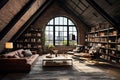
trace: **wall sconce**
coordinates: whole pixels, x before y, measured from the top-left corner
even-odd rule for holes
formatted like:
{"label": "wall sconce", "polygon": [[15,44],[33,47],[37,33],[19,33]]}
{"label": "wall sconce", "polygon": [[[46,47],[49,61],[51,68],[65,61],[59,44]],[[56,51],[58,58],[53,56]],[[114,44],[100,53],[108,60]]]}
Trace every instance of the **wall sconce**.
{"label": "wall sconce", "polygon": [[9,49],[13,49],[13,42],[6,42],[5,44],[5,48],[9,50]]}

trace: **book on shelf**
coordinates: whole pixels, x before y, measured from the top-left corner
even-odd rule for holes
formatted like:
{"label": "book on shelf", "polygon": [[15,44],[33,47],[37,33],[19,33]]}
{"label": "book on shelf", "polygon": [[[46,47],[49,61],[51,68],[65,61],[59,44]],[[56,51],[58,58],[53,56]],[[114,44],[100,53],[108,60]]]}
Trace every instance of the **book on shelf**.
{"label": "book on shelf", "polygon": [[37,33],[37,36],[40,37],[41,37],[41,33]]}

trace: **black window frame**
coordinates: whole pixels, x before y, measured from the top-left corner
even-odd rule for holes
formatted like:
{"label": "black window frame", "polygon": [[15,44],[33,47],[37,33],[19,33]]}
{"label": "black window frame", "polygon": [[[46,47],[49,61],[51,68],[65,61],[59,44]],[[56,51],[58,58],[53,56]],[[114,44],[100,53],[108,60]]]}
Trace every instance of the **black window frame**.
{"label": "black window frame", "polygon": [[[59,44],[56,44],[56,42],[57,40],[56,40],[56,33],[57,31],[55,30],[56,27],[60,28],[61,26],[64,28],[67,27],[67,31],[66,32],[67,33],[67,36],[66,37],[67,37],[67,40],[66,41],[67,41],[66,46],[69,46],[72,45],[70,44],[70,40],[71,42],[73,41],[73,43],[75,42],[75,44],[73,44],[73,45],[77,45],[78,43],[77,39],[78,39],[78,32],[77,31],[76,25],[74,23],[70,18],[64,17],[63,16],[57,16],[57,17],[55,17],[50,20],[49,20],[49,22],[47,23],[46,27],[51,27],[52,26],[53,27],[53,34],[52,35],[53,35],[53,38],[51,40],[45,40],[45,43],[46,41],[53,41],[53,44],[50,44],[55,46]],[[67,24],[64,25],[64,24],[62,25],[60,23],[58,25],[55,23],[55,20],[56,18],[63,18],[64,19],[64,18],[67,19]],[[70,36],[72,35],[73,36],[74,35],[75,38],[74,40],[72,40],[73,38],[71,40],[71,37]],[[72,29],[71,31],[69,29],[70,27],[76,29],[73,31]],[[50,21],[52,21],[53,20],[53,22],[52,22],[53,24],[50,24]],[[58,40],[60,42],[60,41],[64,41],[64,39],[63,40],[60,40],[60,39]],[[46,30],[46,28],[45,28],[45,34],[47,30]],[[64,33],[65,31],[64,30],[60,32],[63,32]],[[65,36],[63,35],[63,38],[65,38]],[[52,31],[48,31],[48,32],[52,32]],[[49,45],[49,44],[45,44],[45,45]],[[72,22],[72,24],[69,23]],[[70,35],[70,32],[71,32],[71,35]],[[76,34],[73,34],[73,33],[76,33]],[[51,37],[51,36],[48,36]],[[64,44],[61,44],[64,45]],[[45,36],[46,37],[46,35]],[[61,37],[61,36],[60,36]],[[64,43],[64,42],[63,43]],[[59,45],[60,45],[60,44]]]}

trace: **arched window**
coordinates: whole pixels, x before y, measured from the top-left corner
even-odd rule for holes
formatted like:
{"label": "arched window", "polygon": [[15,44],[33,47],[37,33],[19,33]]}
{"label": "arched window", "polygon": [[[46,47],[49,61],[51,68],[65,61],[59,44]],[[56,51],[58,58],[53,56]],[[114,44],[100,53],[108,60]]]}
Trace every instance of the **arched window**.
{"label": "arched window", "polygon": [[56,17],[52,19],[51,19],[46,26],[45,31],[45,45],[77,45],[77,32],[75,24],[69,19],[65,17]]}

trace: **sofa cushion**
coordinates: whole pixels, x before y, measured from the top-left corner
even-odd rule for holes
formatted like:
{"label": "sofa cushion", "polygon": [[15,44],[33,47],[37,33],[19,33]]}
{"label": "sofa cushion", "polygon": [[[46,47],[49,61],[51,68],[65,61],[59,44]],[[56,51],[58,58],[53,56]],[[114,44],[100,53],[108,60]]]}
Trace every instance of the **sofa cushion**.
{"label": "sofa cushion", "polygon": [[24,57],[23,53],[21,53],[25,50],[21,49],[19,51],[18,49],[16,55],[17,55],[22,58]]}
{"label": "sofa cushion", "polygon": [[18,51],[18,56],[22,58],[24,57],[24,54],[19,52]]}
{"label": "sofa cushion", "polygon": [[35,64],[34,63],[37,59],[39,55],[38,54],[34,54],[31,56],[26,58],[28,64],[33,65],[31,64]]}
{"label": "sofa cushion", "polygon": [[9,58],[13,57],[16,53],[16,51],[13,51],[5,54],[2,54],[6,57],[4,58]]}
{"label": "sofa cushion", "polygon": [[1,58],[21,58],[19,56],[15,54],[16,55],[1,55]]}
{"label": "sofa cushion", "polygon": [[3,58],[1,59],[0,60],[0,65],[10,65],[14,64],[18,65],[27,64],[27,60],[23,58],[16,59],[14,58],[9,59],[7,58]]}
{"label": "sofa cushion", "polygon": [[88,53],[75,53],[74,56],[87,58],[91,58],[91,55]]}
{"label": "sofa cushion", "polygon": [[14,55],[13,58],[20,58],[18,55]]}
{"label": "sofa cushion", "polygon": [[28,49],[29,50],[24,50],[23,53],[24,56],[27,57],[32,56],[32,52]]}
{"label": "sofa cushion", "polygon": [[0,54],[0,58],[7,58],[7,55],[6,57],[3,53],[1,56]]}

